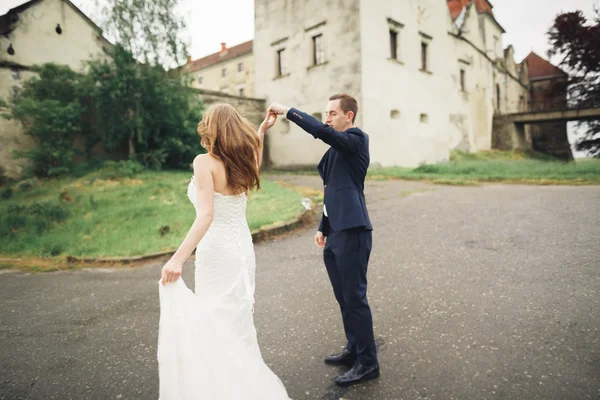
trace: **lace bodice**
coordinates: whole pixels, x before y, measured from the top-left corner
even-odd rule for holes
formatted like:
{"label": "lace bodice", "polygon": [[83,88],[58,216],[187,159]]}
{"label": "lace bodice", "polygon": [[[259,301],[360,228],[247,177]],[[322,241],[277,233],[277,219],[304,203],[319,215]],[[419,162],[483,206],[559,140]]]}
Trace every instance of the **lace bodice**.
{"label": "lace bodice", "polygon": [[[213,225],[214,223],[241,222],[246,223],[246,214],[247,196],[244,194],[227,196],[217,192],[214,193],[215,199]],[[193,176],[188,186],[187,196],[198,213],[198,205],[196,199],[196,189]]]}

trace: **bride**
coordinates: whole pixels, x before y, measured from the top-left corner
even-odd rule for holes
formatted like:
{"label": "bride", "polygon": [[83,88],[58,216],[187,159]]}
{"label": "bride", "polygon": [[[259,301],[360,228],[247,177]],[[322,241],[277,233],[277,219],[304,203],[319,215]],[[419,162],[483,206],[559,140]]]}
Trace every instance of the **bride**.
{"label": "bride", "polygon": [[[216,104],[206,111],[198,127],[202,145],[209,152],[196,157],[193,163],[194,174],[189,184],[187,194],[196,211],[196,217],[185,239],[169,261],[164,265],[159,283],[160,313],[158,348],[160,387],[159,400],[289,400],[283,384],[262,360],[253,319],[255,260],[252,239],[246,218],[247,193],[260,187],[260,169],[264,135],[275,123],[277,116],[269,112],[257,131],[228,104]],[[196,247],[195,270],[195,293],[188,288],[181,278],[182,265]]]}

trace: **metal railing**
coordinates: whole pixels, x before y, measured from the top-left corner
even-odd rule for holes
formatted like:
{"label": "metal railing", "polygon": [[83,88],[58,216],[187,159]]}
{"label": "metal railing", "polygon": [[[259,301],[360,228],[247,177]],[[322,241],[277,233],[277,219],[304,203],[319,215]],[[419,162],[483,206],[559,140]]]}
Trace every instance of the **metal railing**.
{"label": "metal railing", "polygon": [[560,97],[551,97],[528,102],[528,112],[544,112],[563,111],[583,109],[596,108],[600,107],[600,95],[596,95],[585,99],[584,101],[580,101],[573,99],[568,99],[564,96]]}

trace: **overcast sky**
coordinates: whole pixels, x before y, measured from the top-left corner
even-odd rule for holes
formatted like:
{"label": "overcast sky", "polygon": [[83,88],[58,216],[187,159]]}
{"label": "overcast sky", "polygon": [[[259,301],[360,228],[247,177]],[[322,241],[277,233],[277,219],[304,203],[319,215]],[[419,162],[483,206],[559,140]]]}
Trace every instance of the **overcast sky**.
{"label": "overcast sky", "polygon": [[[219,51],[221,42],[225,42],[230,46],[252,39],[254,29],[253,8],[254,0],[181,0],[182,8],[185,12],[191,42],[190,53],[194,59]],[[552,24],[554,17],[562,11],[583,10],[587,17],[592,17],[594,4],[600,5],[600,0],[491,0],[496,18],[507,32],[503,38],[504,47],[511,43],[515,49],[516,62],[520,62],[532,49],[544,57],[548,47],[545,33]],[[96,13],[95,1],[102,3],[102,0],[71,0],[94,20]],[[9,9],[25,2],[24,0],[0,0],[0,15],[6,13]]]}

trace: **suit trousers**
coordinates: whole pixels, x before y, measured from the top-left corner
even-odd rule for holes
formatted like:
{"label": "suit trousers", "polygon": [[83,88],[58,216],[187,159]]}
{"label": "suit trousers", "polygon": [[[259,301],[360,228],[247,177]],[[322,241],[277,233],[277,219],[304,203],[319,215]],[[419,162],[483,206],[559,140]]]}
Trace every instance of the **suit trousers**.
{"label": "suit trousers", "polygon": [[367,299],[367,270],[372,244],[372,231],[361,228],[356,228],[337,231],[333,230],[329,227],[326,244],[324,251],[324,261],[333,289],[335,297],[340,306],[347,343],[347,348],[355,353],[359,362],[367,366],[377,363],[377,357],[374,339],[372,316]]}

